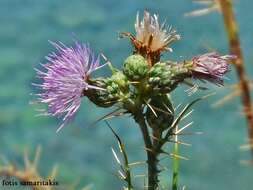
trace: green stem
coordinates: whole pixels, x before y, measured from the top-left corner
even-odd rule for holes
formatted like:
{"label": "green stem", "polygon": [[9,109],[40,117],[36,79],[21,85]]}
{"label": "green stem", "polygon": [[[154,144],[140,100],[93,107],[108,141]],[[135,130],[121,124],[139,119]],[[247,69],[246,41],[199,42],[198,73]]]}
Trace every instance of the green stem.
{"label": "green stem", "polygon": [[151,139],[149,135],[148,127],[147,127],[144,116],[143,117],[142,113],[139,113],[135,115],[135,121],[139,124],[143,137],[145,145],[147,155],[148,173],[148,190],[155,190],[158,188],[158,184],[159,182],[158,177],[159,171],[157,167],[158,163],[158,158],[157,160],[158,155],[159,154],[155,152],[153,146]]}
{"label": "green stem", "polygon": [[[179,155],[179,147],[178,143],[175,143],[174,146],[174,151],[173,166],[173,171],[172,186],[172,190],[178,190],[179,176],[179,158],[176,156]],[[176,134],[175,138],[175,142],[177,142],[178,138]],[[176,130],[177,132],[177,129]]]}

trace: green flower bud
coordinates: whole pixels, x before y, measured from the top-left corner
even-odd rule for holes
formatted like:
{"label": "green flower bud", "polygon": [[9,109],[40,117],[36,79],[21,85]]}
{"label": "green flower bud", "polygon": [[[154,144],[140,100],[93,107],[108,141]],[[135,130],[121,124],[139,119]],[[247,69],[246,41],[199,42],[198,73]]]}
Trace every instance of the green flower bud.
{"label": "green flower bud", "polygon": [[117,97],[112,94],[113,90],[115,90],[108,86],[108,81],[107,79],[99,78],[100,79],[96,79],[89,82],[90,83],[94,86],[101,88],[102,89],[89,89],[85,94],[89,99],[91,101],[95,104],[100,107],[109,107],[114,105],[117,101]]}
{"label": "green flower bud", "polygon": [[129,83],[126,77],[121,71],[118,71],[114,73],[113,74],[111,77],[112,78],[108,78],[108,82],[111,83],[115,83],[115,85],[117,85],[120,89],[124,91],[124,90],[128,89]]}
{"label": "green flower bud", "polygon": [[178,64],[166,62],[161,62],[157,63],[150,69],[149,74],[148,84],[154,89],[159,91],[160,92],[168,93],[175,89],[179,83],[183,81],[186,78],[191,76],[190,74],[190,70],[184,65],[186,64]]}
{"label": "green flower bud", "polygon": [[135,54],[137,55],[132,55],[127,58],[124,63],[124,67],[123,71],[126,76],[127,76],[129,80],[134,81],[139,81],[144,78],[145,78],[149,69],[148,64],[146,59],[140,55],[139,55]]}
{"label": "green flower bud", "polygon": [[155,130],[158,129],[163,130],[161,131],[165,130],[172,125],[174,118],[174,111],[173,106],[168,96],[166,95],[160,95],[153,97],[149,104],[153,108],[148,107],[145,116],[146,114],[146,119],[150,127]]}
{"label": "green flower bud", "polygon": [[100,88],[101,89],[89,89],[86,93],[85,95],[95,104],[100,107],[109,107],[122,100],[123,99],[128,96],[128,82],[125,76],[122,72],[117,71],[109,78],[101,78],[90,81],[89,83]]}

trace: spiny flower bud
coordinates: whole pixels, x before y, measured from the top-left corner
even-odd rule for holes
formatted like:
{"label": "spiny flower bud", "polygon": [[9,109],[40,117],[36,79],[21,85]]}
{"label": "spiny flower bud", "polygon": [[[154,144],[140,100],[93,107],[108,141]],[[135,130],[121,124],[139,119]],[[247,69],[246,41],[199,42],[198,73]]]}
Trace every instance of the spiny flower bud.
{"label": "spiny flower bud", "polygon": [[127,58],[124,63],[124,67],[123,71],[124,73],[130,81],[139,81],[144,78],[145,78],[147,74],[149,67],[148,69],[148,64],[145,58],[140,55],[139,55],[135,54],[137,55],[132,55]]}
{"label": "spiny flower bud", "polygon": [[122,72],[117,71],[109,78],[104,78],[106,79],[100,78],[89,82],[93,85],[95,85],[102,89],[92,89],[88,91],[85,95],[95,104],[100,107],[109,107],[120,101],[122,99],[126,97],[128,93],[128,83],[125,76]]}
{"label": "spiny flower bud", "polygon": [[155,130],[156,129],[166,130],[169,126],[170,127],[173,122],[174,118],[174,110],[171,102],[168,96],[166,95],[160,95],[153,97],[149,104],[151,106],[149,107],[148,108],[146,114],[146,119],[150,127]]}
{"label": "spiny flower bud", "polygon": [[186,78],[190,76],[190,71],[186,65],[184,64],[180,64],[165,62],[161,62],[157,63],[150,69],[149,74],[149,79],[148,81],[149,85],[160,92],[165,92],[167,93],[175,89],[177,85],[181,82]]}

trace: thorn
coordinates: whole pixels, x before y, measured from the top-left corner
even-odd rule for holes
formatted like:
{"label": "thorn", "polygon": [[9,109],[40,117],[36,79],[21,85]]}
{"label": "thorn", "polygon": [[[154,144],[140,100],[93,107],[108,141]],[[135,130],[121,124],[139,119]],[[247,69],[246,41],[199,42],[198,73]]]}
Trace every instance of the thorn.
{"label": "thorn", "polygon": [[189,133],[185,133],[173,134],[171,135],[202,135],[204,133],[202,132],[187,132]]}
{"label": "thorn", "polygon": [[157,107],[152,105],[154,109],[158,111],[169,115],[173,114],[173,113],[164,103],[165,108],[169,111],[166,111]]}
{"label": "thorn", "polygon": [[155,116],[156,117],[158,117],[155,111],[149,103],[145,100],[145,102],[147,105],[151,110]]}
{"label": "thorn", "polygon": [[167,109],[170,114],[173,114],[173,112],[163,101],[163,106]]}
{"label": "thorn", "polygon": [[153,139],[151,140],[155,140],[161,142],[163,140],[159,138],[158,138],[151,134],[150,137]]}
{"label": "thorn", "polygon": [[177,131],[176,132],[175,134],[179,134],[179,133],[187,128],[193,124],[193,122],[192,122],[188,123],[188,124]]}
{"label": "thorn", "polygon": [[169,140],[168,142],[176,143],[179,144],[187,146],[193,146],[191,144],[179,141],[177,141]]}
{"label": "thorn", "polygon": [[111,149],[115,159],[120,166],[121,164],[121,163],[116,153],[112,147],[111,148]]}
{"label": "thorn", "polygon": [[161,153],[168,155],[174,158],[178,158],[184,160],[189,160],[189,158],[182,156],[172,153],[168,153],[162,150]]}
{"label": "thorn", "polygon": [[181,121],[182,121],[190,115],[194,110],[193,108],[191,111],[184,115],[181,119]]}
{"label": "thorn", "polygon": [[139,84],[141,82],[137,81],[131,81],[128,83],[133,84]]}
{"label": "thorn", "polygon": [[[197,89],[204,90],[208,90],[208,88],[206,87],[200,86],[197,84],[192,84],[191,81],[187,80],[184,80],[183,83],[188,86],[193,87],[197,87]],[[185,90],[186,92],[190,90],[192,88]]]}
{"label": "thorn", "polygon": [[126,179],[126,176],[119,170],[118,169],[119,177],[124,180]]}
{"label": "thorn", "polygon": [[139,177],[144,178],[147,176],[144,174],[140,174],[138,175],[134,175],[134,178],[141,178]]}
{"label": "thorn", "polygon": [[174,110],[176,111],[182,104],[183,103],[181,103],[177,105]]}
{"label": "thorn", "polygon": [[188,96],[194,95],[192,94],[196,93],[199,88],[200,87],[196,84],[194,84],[194,85],[184,91],[188,94]]}
{"label": "thorn", "polygon": [[115,114],[104,118],[103,120],[107,120],[111,119],[115,117],[119,117],[127,113],[125,112],[118,112],[120,113],[115,113]]}
{"label": "thorn", "polygon": [[133,166],[146,164],[146,161],[138,161],[140,162],[129,163],[129,166],[133,167]]}
{"label": "thorn", "polygon": [[148,151],[153,153],[154,151],[152,149],[144,147],[144,150]]}
{"label": "thorn", "polygon": [[102,58],[106,61],[106,65],[107,63],[109,67],[112,73],[113,73],[117,72],[117,68],[116,70],[112,65],[112,64],[107,58],[104,54],[101,53]]}

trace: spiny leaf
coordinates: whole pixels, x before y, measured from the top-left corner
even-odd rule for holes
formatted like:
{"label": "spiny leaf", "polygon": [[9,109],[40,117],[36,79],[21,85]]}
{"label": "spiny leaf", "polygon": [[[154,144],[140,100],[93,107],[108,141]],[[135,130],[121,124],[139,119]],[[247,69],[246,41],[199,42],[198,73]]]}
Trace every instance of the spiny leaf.
{"label": "spiny leaf", "polygon": [[112,148],[114,155],[114,157],[117,158],[117,162],[121,165],[121,169],[125,172],[125,176],[120,170],[119,173],[121,177],[124,176],[123,180],[124,179],[127,183],[128,185],[128,189],[131,190],[133,187],[131,179],[131,172],[126,151],[125,152],[125,147],[122,141],[119,136],[113,129],[107,121],[105,121],[105,122],[109,128],[110,129],[117,140],[119,145],[120,150],[122,153],[124,160],[124,164],[122,165],[116,154],[114,150]]}
{"label": "spiny leaf", "polygon": [[214,94],[215,93],[210,93],[212,94],[209,94],[205,96],[198,98],[194,100],[190,103],[186,105],[182,111],[181,111],[179,115],[174,121],[170,127],[168,128],[168,132],[165,137],[164,139],[167,140],[169,138],[170,134],[170,132],[169,134],[170,130],[176,127],[187,112],[193,105],[200,101],[205,99]]}

